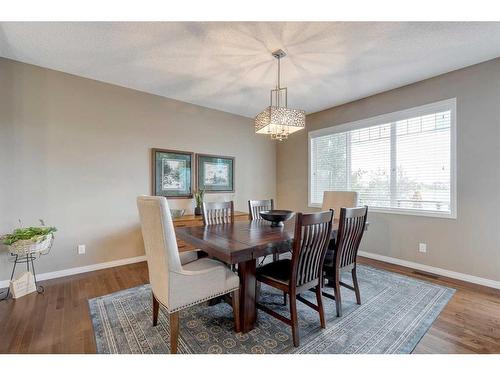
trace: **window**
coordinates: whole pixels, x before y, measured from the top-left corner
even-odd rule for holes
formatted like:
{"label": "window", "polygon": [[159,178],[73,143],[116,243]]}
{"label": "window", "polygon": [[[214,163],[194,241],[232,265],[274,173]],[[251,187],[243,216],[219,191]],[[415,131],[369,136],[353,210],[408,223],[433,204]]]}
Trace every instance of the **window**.
{"label": "window", "polygon": [[456,205],[455,156],[455,117],[456,100],[452,99],[435,103],[351,123],[309,132],[309,205],[313,207],[321,207],[324,190],[353,190],[359,192],[360,205],[368,205],[372,211],[411,214],[454,218]]}

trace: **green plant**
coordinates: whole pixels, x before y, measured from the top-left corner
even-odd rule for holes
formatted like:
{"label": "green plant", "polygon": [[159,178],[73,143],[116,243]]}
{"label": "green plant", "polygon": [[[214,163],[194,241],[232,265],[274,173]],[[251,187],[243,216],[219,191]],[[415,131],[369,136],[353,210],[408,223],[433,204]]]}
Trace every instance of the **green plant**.
{"label": "green plant", "polygon": [[44,240],[46,236],[53,233],[58,230],[54,227],[48,227],[44,226],[43,220],[39,220],[43,226],[39,227],[31,227],[19,228],[15,229],[12,233],[2,236],[3,244],[7,245],[11,245],[21,240],[31,240],[37,242]]}
{"label": "green plant", "polygon": [[202,189],[200,190],[195,191],[194,195],[196,204],[196,207],[201,207],[202,205],[203,200],[205,192],[206,191]]}

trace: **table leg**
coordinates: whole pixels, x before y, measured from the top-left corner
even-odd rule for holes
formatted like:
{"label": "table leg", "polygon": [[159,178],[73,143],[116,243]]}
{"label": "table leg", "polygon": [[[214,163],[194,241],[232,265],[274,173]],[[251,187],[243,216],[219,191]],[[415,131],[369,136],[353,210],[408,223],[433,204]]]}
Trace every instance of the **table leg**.
{"label": "table leg", "polygon": [[244,262],[238,264],[238,270],[240,281],[240,326],[243,333],[251,331],[254,327],[256,319],[256,303],[255,299],[256,279],[256,260],[255,259]]}

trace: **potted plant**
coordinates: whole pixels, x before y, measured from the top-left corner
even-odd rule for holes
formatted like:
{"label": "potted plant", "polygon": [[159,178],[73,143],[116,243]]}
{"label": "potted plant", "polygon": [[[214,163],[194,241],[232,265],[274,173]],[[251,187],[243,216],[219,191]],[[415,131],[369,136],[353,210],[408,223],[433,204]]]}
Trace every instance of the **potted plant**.
{"label": "potted plant", "polygon": [[202,215],[202,205],[205,192],[206,191],[201,189],[196,191],[195,190],[194,196],[196,205],[194,211],[195,215]]}
{"label": "potted plant", "polygon": [[58,230],[54,227],[46,227],[42,219],[40,221],[43,226],[37,227],[23,227],[15,229],[12,233],[7,234],[1,237],[3,244],[8,246],[9,253],[22,255],[36,252],[42,252],[47,250],[50,248],[54,235],[52,234]]}

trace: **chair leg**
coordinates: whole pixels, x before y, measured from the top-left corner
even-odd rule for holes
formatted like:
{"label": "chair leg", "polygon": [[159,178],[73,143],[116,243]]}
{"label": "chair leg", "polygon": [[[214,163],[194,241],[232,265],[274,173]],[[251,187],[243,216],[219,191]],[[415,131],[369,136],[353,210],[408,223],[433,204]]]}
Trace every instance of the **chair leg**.
{"label": "chair leg", "polygon": [[256,281],[255,288],[255,298],[256,304],[259,301],[261,292],[261,283],[260,281]]}
{"label": "chair leg", "polygon": [[297,309],[296,296],[294,292],[290,294],[290,309],[291,315],[292,331],[293,343],[295,347],[299,347],[299,344],[298,321]]}
{"label": "chair leg", "polygon": [[319,284],[316,288],[316,294],[317,302],[320,318],[320,322],[321,328],[326,328],[325,318],[323,305],[322,298],[321,286]]}
{"label": "chair leg", "polygon": [[231,294],[233,312],[234,326],[235,332],[239,332],[241,331],[240,326],[240,312],[239,289],[234,291]]}
{"label": "chair leg", "polygon": [[338,277],[335,281],[334,289],[334,293],[336,305],[337,318],[342,316],[342,312],[341,297],[339,280]]}
{"label": "chair leg", "polygon": [[177,353],[178,345],[179,323],[179,317],[178,312],[174,312],[169,315],[170,323],[170,350],[171,354],[175,354]]}
{"label": "chair leg", "polygon": [[279,261],[279,253],[274,253],[273,256],[273,261]]}
{"label": "chair leg", "polygon": [[156,299],[154,295],[155,294],[152,294],[152,298],[153,316],[153,326],[156,326],[158,322],[159,308],[159,303]]}
{"label": "chair leg", "polygon": [[357,276],[356,267],[354,267],[351,272],[352,274],[353,285],[355,289],[356,300],[358,305],[361,305],[361,300],[359,286]]}

